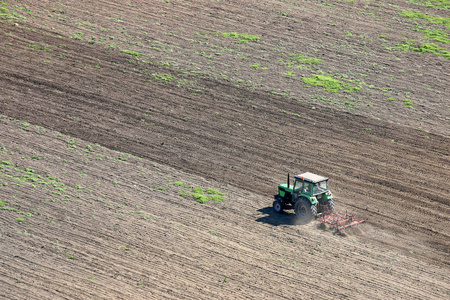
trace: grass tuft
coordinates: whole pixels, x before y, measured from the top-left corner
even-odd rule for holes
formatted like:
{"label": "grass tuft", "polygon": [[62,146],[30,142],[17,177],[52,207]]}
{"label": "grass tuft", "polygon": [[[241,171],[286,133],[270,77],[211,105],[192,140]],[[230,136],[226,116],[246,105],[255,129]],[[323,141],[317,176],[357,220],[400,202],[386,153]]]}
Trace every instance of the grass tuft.
{"label": "grass tuft", "polygon": [[205,203],[209,200],[207,196],[199,193],[193,193],[192,195],[197,202],[200,203]]}
{"label": "grass tuft", "polygon": [[322,63],[322,60],[320,59],[314,58],[310,58],[302,54],[292,54],[288,56],[300,63],[305,64],[318,64]]}
{"label": "grass tuft", "polygon": [[433,16],[423,13],[419,11],[403,11],[398,13],[400,14],[398,15],[412,19],[421,19],[426,20],[430,23],[437,24],[442,24],[446,26],[446,27],[450,29],[450,18],[448,18],[437,16]]}
{"label": "grass tuft", "polygon": [[310,85],[316,86],[320,86],[324,87],[324,90],[330,91],[336,94],[340,89],[341,91],[342,87],[343,83],[340,81],[329,76],[321,75],[317,75],[313,74],[312,77],[308,78],[303,78],[303,82]]}
{"label": "grass tuft", "polygon": [[142,54],[143,53],[134,51],[128,50],[123,50],[120,52],[125,53],[133,56],[137,56],[138,57],[142,55]]}
{"label": "grass tuft", "polygon": [[303,78],[303,83],[315,86],[320,86],[324,87],[324,90],[329,91],[336,93],[343,89],[343,92],[350,93],[359,91],[362,87],[361,83],[355,86],[349,84],[341,81],[329,76],[313,74],[311,78]]}
{"label": "grass tuft", "polygon": [[247,43],[250,41],[255,41],[260,39],[260,37],[256,35],[246,34],[247,33],[228,32],[219,33],[221,32],[215,32],[215,34],[218,34],[223,36],[224,37],[229,37],[240,40],[237,42],[240,43]]}
{"label": "grass tuft", "polygon": [[397,43],[396,48],[403,51],[403,52],[407,52],[409,50],[416,52],[425,53],[429,53],[442,56],[448,59],[450,59],[450,51],[445,50],[445,48],[439,46],[433,43],[424,43],[419,45],[415,40],[412,40],[404,39],[403,44],[398,44]]}

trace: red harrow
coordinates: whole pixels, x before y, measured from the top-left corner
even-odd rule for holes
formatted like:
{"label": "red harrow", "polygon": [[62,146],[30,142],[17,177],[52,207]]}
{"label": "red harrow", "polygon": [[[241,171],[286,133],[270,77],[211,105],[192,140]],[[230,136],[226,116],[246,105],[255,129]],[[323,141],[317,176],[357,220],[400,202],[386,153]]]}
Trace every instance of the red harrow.
{"label": "red harrow", "polygon": [[316,220],[324,224],[328,224],[332,227],[336,228],[336,231],[340,232],[340,231],[348,228],[354,226],[361,224],[365,222],[365,220],[357,220],[353,215],[349,215],[346,210],[346,214],[340,214],[336,212],[329,211],[322,213]]}

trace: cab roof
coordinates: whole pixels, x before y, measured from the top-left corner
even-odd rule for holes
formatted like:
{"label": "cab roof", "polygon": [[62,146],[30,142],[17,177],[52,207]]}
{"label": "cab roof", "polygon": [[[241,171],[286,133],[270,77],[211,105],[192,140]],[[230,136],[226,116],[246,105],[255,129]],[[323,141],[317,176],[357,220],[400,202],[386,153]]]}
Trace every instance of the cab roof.
{"label": "cab roof", "polygon": [[315,183],[320,182],[326,180],[328,180],[328,178],[312,173],[308,172],[303,173],[295,176],[296,179],[308,181],[312,183]]}

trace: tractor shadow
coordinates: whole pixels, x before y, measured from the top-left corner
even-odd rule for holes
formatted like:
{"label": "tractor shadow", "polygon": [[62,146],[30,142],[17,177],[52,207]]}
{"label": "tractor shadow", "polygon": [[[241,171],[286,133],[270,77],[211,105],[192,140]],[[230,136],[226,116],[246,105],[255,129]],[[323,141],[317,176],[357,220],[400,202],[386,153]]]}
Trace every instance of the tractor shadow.
{"label": "tractor shadow", "polygon": [[256,210],[265,216],[263,216],[258,218],[256,221],[272,225],[272,226],[287,225],[296,225],[296,217],[292,210],[282,211],[284,212],[280,213],[275,212],[272,206],[270,206],[258,210]]}

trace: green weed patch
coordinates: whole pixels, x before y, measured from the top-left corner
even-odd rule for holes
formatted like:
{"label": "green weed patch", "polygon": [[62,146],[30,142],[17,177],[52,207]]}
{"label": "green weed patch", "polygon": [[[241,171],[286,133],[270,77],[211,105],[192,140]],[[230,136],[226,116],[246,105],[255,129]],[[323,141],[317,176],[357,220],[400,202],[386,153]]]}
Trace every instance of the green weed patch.
{"label": "green weed patch", "polygon": [[336,93],[342,90],[347,93],[356,92],[362,88],[362,84],[360,84],[353,86],[347,83],[341,81],[329,76],[313,74],[312,77],[307,78],[303,78],[303,82],[306,84],[316,86],[322,86],[326,91],[330,91]]}
{"label": "green weed patch", "polygon": [[437,41],[445,44],[450,43],[450,39],[445,31],[441,29],[428,29],[424,30],[417,30],[420,32],[424,32],[425,34],[425,39]]}
{"label": "green weed patch", "polygon": [[413,103],[408,99],[404,99],[402,100],[405,106],[409,108],[412,108]]}
{"label": "green weed patch", "polygon": [[209,200],[208,197],[202,194],[198,193],[193,193],[192,196],[198,203],[205,203]]}
{"label": "green weed patch", "polygon": [[416,41],[412,40],[404,39],[404,43],[396,45],[396,48],[403,51],[404,52],[411,51],[423,53],[429,53],[442,56],[448,59],[450,59],[450,51],[448,51],[444,48],[437,45],[433,43],[428,43],[418,44]]}
{"label": "green weed patch", "polygon": [[305,64],[318,64],[322,63],[322,60],[320,59],[314,58],[310,58],[302,54],[292,54],[288,56],[290,57],[290,58],[295,60],[300,63]]}
{"label": "green weed patch", "polygon": [[434,24],[442,24],[446,26],[448,28],[450,28],[450,18],[448,18],[437,16],[431,16],[427,14],[425,14],[419,11],[401,11],[403,12],[399,12],[400,16],[401,16],[413,19],[422,19]]}
{"label": "green weed patch", "polygon": [[[189,187],[192,189],[192,193],[182,192],[178,194],[181,196],[186,196],[193,197],[196,202],[201,203],[205,203],[212,200],[216,202],[217,203],[222,201],[226,199],[223,196],[226,194],[224,193],[211,188],[206,188],[206,194],[204,189],[200,187]],[[173,184],[176,186],[181,186],[185,184],[180,185],[175,185],[175,181]]]}
{"label": "green weed patch", "polygon": [[208,194],[221,195],[225,195],[225,193],[220,192],[216,190],[215,189],[207,188],[206,193]]}
{"label": "green weed patch", "polygon": [[291,71],[288,71],[280,74],[293,77],[296,77],[296,74]]}
{"label": "green weed patch", "polygon": [[255,41],[260,39],[260,37],[256,35],[247,34],[243,33],[231,32],[223,32],[225,33],[217,32],[213,33],[216,34],[221,35],[224,37],[229,37],[240,40],[237,42],[240,43],[247,43],[251,41]]}
{"label": "green weed patch", "polygon": [[158,80],[168,82],[172,81],[172,80],[176,77],[168,74],[156,73],[150,74],[153,75],[151,76]]}
{"label": "green weed patch", "polygon": [[9,21],[12,21],[8,19],[12,19],[15,18],[12,13],[10,13],[8,9],[4,7],[10,5],[9,3],[1,2],[0,1],[0,5],[3,5],[1,6],[0,7],[0,19],[5,19]]}
{"label": "green weed patch", "polygon": [[301,118],[301,114],[300,116],[299,114],[290,112],[283,110],[282,112],[286,114],[291,115],[296,117]]}
{"label": "green weed patch", "polygon": [[409,2],[422,5],[428,7],[438,7],[446,9],[450,9],[450,0],[410,0]]}
{"label": "green weed patch", "polygon": [[125,53],[133,56],[137,56],[138,57],[142,55],[142,54],[143,53],[134,51],[128,50],[123,50],[120,52]]}

